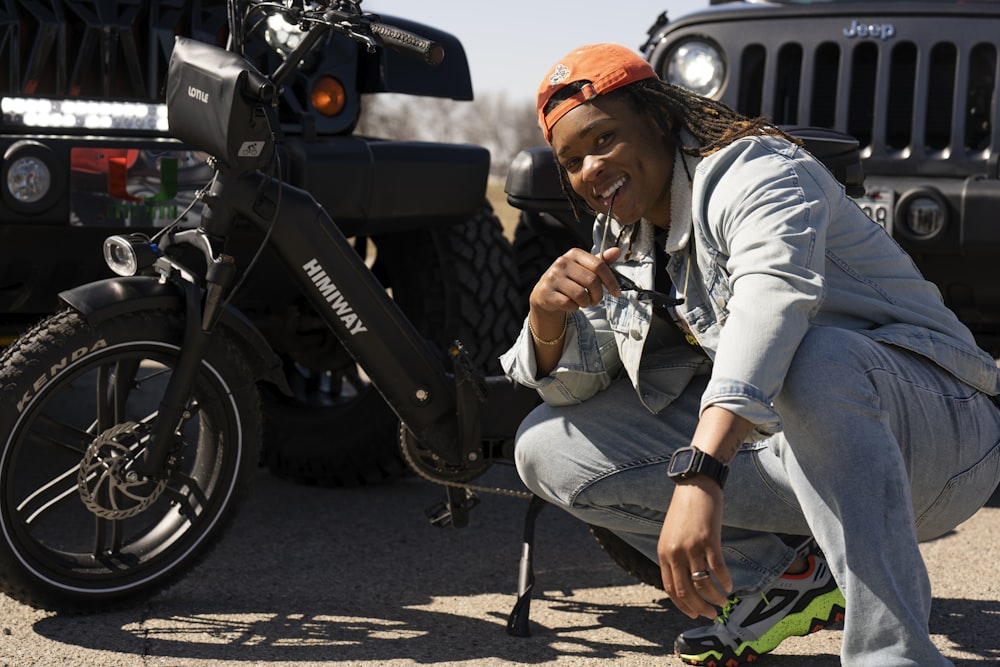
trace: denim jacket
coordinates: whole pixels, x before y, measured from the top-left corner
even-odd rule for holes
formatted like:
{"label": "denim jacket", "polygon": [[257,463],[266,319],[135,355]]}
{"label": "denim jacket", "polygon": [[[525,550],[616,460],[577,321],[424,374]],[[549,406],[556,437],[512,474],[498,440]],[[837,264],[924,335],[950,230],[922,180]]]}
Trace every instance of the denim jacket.
{"label": "denim jacket", "polygon": [[[754,423],[759,436],[777,432],[782,426],[773,405],[798,346],[810,327],[830,326],[856,330],[880,342],[904,348],[929,358],[964,382],[990,395],[1000,393],[1000,380],[994,358],[978,348],[970,332],[945,305],[936,286],[922,278],[911,259],[880,226],[870,221],[824,165],[799,146],[777,137],[752,137],[739,140],[704,159],[677,155],[672,185],[671,226],[666,243],[667,269],[681,303],[674,314],[712,361],[694,347],[677,346],[643,354],[652,315],[650,303],[625,290],[618,299],[605,292],[602,304],[570,313],[562,357],[551,374],[537,379],[534,350],[526,322],[512,348],[501,357],[502,368],[515,381],[537,389],[543,401],[556,405],[583,402],[607,386],[624,369],[647,408],[658,413],[678,395],[695,373],[712,373],[701,406],[719,405]],[[644,220],[622,245],[623,259],[614,268],[644,289],[653,288],[653,226]],[[608,226],[608,244],[628,233],[613,219]],[[594,222],[594,248],[604,237],[604,215]]]}

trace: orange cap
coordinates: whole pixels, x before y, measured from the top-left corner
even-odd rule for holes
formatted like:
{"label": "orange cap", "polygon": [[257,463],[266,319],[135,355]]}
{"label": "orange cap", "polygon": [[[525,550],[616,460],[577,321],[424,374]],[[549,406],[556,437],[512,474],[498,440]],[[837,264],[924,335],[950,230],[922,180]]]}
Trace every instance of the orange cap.
{"label": "orange cap", "polygon": [[[616,44],[604,43],[583,46],[571,52],[550,70],[543,80],[538,90],[537,101],[537,111],[539,123],[547,142],[551,143],[552,126],[569,111],[599,95],[604,94],[633,82],[657,76],[651,65],[634,51]],[[550,99],[556,92],[568,84],[580,81],[590,81],[581,90],[563,101],[546,115],[544,110]]]}

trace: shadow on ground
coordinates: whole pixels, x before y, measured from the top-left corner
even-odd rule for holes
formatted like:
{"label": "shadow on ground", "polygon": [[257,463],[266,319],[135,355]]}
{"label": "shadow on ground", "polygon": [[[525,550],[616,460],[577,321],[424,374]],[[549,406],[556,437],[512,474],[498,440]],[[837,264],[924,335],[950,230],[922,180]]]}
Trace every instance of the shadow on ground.
{"label": "shadow on ground", "polygon": [[[261,475],[241,516],[214,553],[182,582],[136,609],[79,617],[46,616],[36,621],[32,630],[49,640],[82,648],[180,660],[186,665],[198,660],[250,660],[262,662],[348,664],[405,660],[420,664],[472,661],[540,664],[578,658],[623,660],[622,664],[680,664],[668,657],[674,636],[692,624],[664,600],[662,591],[637,584],[602,552],[583,525],[556,511],[541,513],[536,554],[537,595],[532,605],[532,637],[516,638],[505,634],[506,619],[515,599],[524,499],[486,496],[465,529],[435,529],[423,520],[423,508],[439,499],[438,489],[415,479],[368,489],[343,490],[302,487]],[[1000,636],[976,629],[999,626],[1000,603],[936,598],[931,632],[946,636],[964,653],[994,662],[1000,658]],[[839,665],[837,640],[821,640],[823,633],[806,638],[811,655],[768,656],[770,665],[821,667]],[[981,665],[983,660],[958,661],[956,665]]]}

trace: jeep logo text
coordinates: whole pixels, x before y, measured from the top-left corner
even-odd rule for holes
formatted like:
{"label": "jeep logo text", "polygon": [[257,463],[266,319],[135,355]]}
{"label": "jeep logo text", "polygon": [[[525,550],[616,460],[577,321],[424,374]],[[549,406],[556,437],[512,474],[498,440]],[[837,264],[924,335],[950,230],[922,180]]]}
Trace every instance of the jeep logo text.
{"label": "jeep logo text", "polygon": [[849,28],[845,28],[843,31],[844,36],[850,38],[875,38],[883,40],[890,39],[896,35],[895,27],[891,24],[867,24],[854,20]]}

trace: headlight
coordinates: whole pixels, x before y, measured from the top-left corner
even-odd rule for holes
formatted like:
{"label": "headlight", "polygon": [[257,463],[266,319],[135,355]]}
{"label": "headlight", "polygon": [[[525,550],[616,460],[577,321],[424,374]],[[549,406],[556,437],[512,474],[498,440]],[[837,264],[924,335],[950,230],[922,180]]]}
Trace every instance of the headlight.
{"label": "headlight", "polygon": [[689,39],[678,44],[669,51],[663,65],[661,77],[669,83],[680,86],[707,97],[715,97],[720,92],[726,76],[726,66],[719,49],[709,42],[699,39]]}
{"label": "headlight", "polygon": [[282,56],[286,56],[297,47],[303,36],[303,31],[296,25],[288,23],[281,14],[273,14],[266,19],[265,39],[269,46]]}
{"label": "headlight", "polygon": [[125,236],[111,236],[106,239],[103,246],[103,254],[108,267],[116,274],[122,276],[133,276],[154,263],[158,255],[156,247],[152,245],[149,238],[142,234],[135,233]]}

